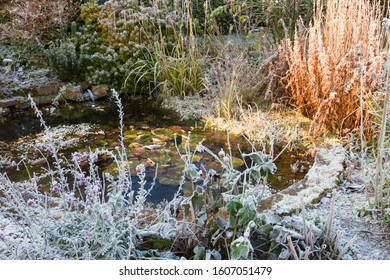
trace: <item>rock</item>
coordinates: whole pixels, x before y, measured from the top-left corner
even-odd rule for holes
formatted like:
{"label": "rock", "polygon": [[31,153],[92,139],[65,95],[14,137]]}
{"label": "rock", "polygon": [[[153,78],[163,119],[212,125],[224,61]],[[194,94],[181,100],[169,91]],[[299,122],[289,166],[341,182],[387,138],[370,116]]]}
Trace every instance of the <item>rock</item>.
{"label": "rock", "polygon": [[359,184],[361,185],[355,184],[350,184],[345,187],[345,188],[347,192],[362,192],[364,189],[364,184]]}
{"label": "rock", "polygon": [[79,86],[68,86],[62,96],[62,98],[63,98],[70,101],[82,101],[83,99],[83,94],[82,87],[78,85]]}
{"label": "rock", "polygon": [[[47,95],[49,96],[39,96],[33,97],[34,102],[38,105],[42,105],[51,104],[53,101],[55,97],[53,96]],[[20,108],[25,108],[30,107],[30,104],[28,102],[27,106],[16,106]]]}
{"label": "rock", "polygon": [[99,99],[105,97],[107,97],[109,90],[108,85],[104,84],[100,85],[96,85],[91,87],[91,89],[95,97],[95,99]]}
{"label": "rock", "polygon": [[305,178],[300,182],[304,187],[298,190],[291,190],[290,188],[278,193],[278,198],[276,203],[273,203],[272,209],[276,210],[278,214],[281,209],[285,210],[288,209],[292,210],[301,208],[302,205],[299,196],[301,196],[304,204],[307,205],[317,201],[323,193],[336,187],[339,181],[339,176],[343,169],[343,165],[346,154],[345,150],[341,144],[337,144],[329,149],[324,147],[322,148],[318,148],[316,154],[314,164],[305,176]]}
{"label": "rock", "polygon": [[83,91],[88,90],[86,89],[91,88],[91,86],[87,81],[83,81],[80,83],[80,87],[81,86]]}
{"label": "rock", "polygon": [[34,97],[35,96],[51,96],[53,99],[58,93],[58,92],[63,85],[62,83],[54,83],[50,84],[42,85],[34,87],[33,87],[27,91]]}
{"label": "rock", "polygon": [[31,102],[29,102],[27,97],[19,96],[14,96],[12,97],[0,99],[0,106],[1,108],[5,108],[14,106],[19,107],[19,106],[28,104]]}

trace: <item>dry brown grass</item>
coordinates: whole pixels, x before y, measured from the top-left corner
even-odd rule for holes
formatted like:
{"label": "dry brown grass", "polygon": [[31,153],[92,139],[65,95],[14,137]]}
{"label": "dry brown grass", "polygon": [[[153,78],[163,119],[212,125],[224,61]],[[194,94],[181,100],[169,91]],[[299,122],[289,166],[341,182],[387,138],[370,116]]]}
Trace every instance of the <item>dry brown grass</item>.
{"label": "dry brown grass", "polygon": [[12,0],[4,7],[10,20],[11,21],[1,24],[0,25],[0,38],[10,37],[17,40],[33,41],[37,38],[40,40],[48,40],[56,38],[69,21],[72,18],[78,13],[81,1],[82,0]]}
{"label": "dry brown grass", "polygon": [[302,24],[298,23],[293,43],[288,37],[282,43],[279,50],[279,67],[287,63],[288,69],[282,83],[285,87],[284,95],[289,97],[302,113],[314,120],[311,132],[317,134],[326,128],[340,135],[344,135],[360,127],[361,123],[365,129],[364,134],[370,133],[371,127],[372,115],[370,111],[373,107],[373,93],[380,88],[383,79],[382,75],[385,59],[385,54],[381,27],[383,11],[377,1],[361,0],[327,0],[325,8],[320,3],[324,1],[317,0],[314,18],[308,29],[304,28]]}
{"label": "dry brown grass", "polygon": [[221,44],[218,48],[218,55],[211,63],[204,83],[208,94],[214,97],[215,101],[213,105],[215,116],[224,118],[230,120],[241,114],[241,109],[245,104],[253,101],[258,95],[263,85],[261,65],[254,64],[246,53],[245,47],[240,47]]}

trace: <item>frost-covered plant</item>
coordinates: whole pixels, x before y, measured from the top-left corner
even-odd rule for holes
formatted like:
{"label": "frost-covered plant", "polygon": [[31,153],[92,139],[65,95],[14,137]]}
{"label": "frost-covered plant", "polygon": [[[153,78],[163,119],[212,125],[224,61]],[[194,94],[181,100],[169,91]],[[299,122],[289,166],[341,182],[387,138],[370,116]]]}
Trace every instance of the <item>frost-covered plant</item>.
{"label": "frost-covered plant", "polygon": [[[271,155],[266,153],[264,148],[260,151],[254,150],[249,154],[242,153],[242,157],[249,161],[244,170],[240,171],[233,166],[231,149],[229,144],[228,151],[220,150],[217,155],[200,142],[195,148],[190,142],[190,133],[182,150],[177,150],[185,164],[183,172],[183,180],[180,188],[183,188],[185,181],[193,189],[190,196],[174,200],[167,206],[175,213],[179,212],[181,219],[176,219],[176,226],[181,229],[177,232],[176,243],[174,247],[184,247],[190,251],[194,248],[195,258],[206,257],[205,251],[213,252],[213,258],[218,258],[222,256],[226,258],[251,258],[248,234],[258,221],[258,206],[268,189],[266,182],[267,174],[275,172],[276,168]],[[193,160],[196,154],[204,154],[210,154],[220,165],[223,171],[219,172],[203,165],[195,164]],[[247,248],[246,252],[243,247]]]}
{"label": "frost-covered plant", "polygon": [[45,49],[45,54],[49,68],[53,70],[62,81],[70,81],[75,82],[80,81],[83,77],[83,68],[78,54],[77,53],[75,44],[69,40],[63,40],[51,45],[46,51]]}
{"label": "frost-covered plant", "polygon": [[247,56],[243,54],[248,50],[247,46],[234,47],[226,45],[221,45],[217,56],[212,63],[205,79],[205,84],[208,91],[211,95],[216,97],[217,101],[214,104],[215,115],[231,120],[243,113],[243,103],[253,102],[258,95],[263,86],[262,77],[262,66],[258,65]]}
{"label": "frost-covered plant", "polygon": [[380,5],[380,1],[357,0],[339,1],[329,0],[325,2],[319,0],[314,3],[314,17],[308,29],[299,20],[296,24],[294,40],[287,38],[281,43],[279,50],[279,65],[288,65],[282,79],[274,77],[285,85],[283,96],[291,99],[292,103],[304,114],[314,120],[310,130],[314,134],[322,133],[323,127],[340,135],[345,135],[363,126],[365,135],[369,137],[372,130],[372,116],[370,112],[374,107],[375,91],[380,90],[382,79],[382,72],[385,61],[384,39],[381,31],[382,17],[389,11],[383,11]]}
{"label": "frost-covered plant", "polygon": [[57,79],[51,74],[49,70],[34,66],[29,56],[37,50],[31,50],[35,47],[31,47],[16,48],[11,46],[0,44],[0,82],[1,94],[10,95],[14,93],[26,90],[32,87],[48,84],[50,82],[57,81]]}
{"label": "frost-covered plant", "polygon": [[302,259],[306,260],[311,259],[325,260],[334,259],[338,260],[344,257],[351,257],[345,255],[352,244],[357,240],[357,236],[352,237],[345,245],[341,241],[341,231],[333,232],[333,223],[335,212],[335,206],[336,192],[334,189],[328,217],[326,222],[314,221],[307,221],[305,215],[306,210],[302,200],[302,214],[289,217],[280,217],[269,213],[264,219],[269,221],[274,226],[270,232],[271,242],[271,247],[275,251],[271,254],[279,259]]}
{"label": "frost-covered plant", "polygon": [[[162,40],[168,48],[173,46],[172,23],[179,24],[174,12],[170,12],[165,2],[160,0],[146,1],[130,0],[113,0],[100,5],[95,0],[82,5],[80,18],[84,22],[74,38],[87,79],[92,84],[110,84],[119,89],[130,91],[135,89],[135,84],[137,80],[137,91],[148,91],[155,86],[148,84],[154,80],[148,80],[149,76],[142,79],[143,75],[136,76],[134,70],[137,64],[145,60],[148,53],[154,49],[154,44]],[[126,79],[130,82],[125,83]]]}
{"label": "frost-covered plant", "polygon": [[28,1],[22,0],[13,0],[6,3],[4,7],[8,15],[9,21],[4,23],[0,23],[0,38],[9,38],[16,41],[20,40],[33,42],[37,39],[42,40],[50,40],[57,37],[61,32],[67,29],[68,25],[78,12],[80,6],[81,0],[59,0],[55,1],[49,0],[32,0]]}
{"label": "frost-covered plant", "polygon": [[[214,153],[201,142],[193,145],[190,133],[182,145],[176,143],[181,157],[185,165],[181,183],[177,192],[172,200],[162,204],[150,206],[146,200],[152,190],[155,182],[146,183],[145,165],[139,164],[134,170],[130,170],[127,157],[127,150],[123,143],[123,110],[118,93],[113,91],[119,114],[119,146],[114,151],[103,149],[73,154],[71,159],[60,156],[52,134],[42,118],[40,111],[32,104],[44,128],[50,154],[47,167],[41,175],[34,176],[24,182],[17,183],[10,181],[6,174],[0,174],[0,259],[146,259],[177,258],[181,256],[198,259],[244,259],[269,258],[272,254],[279,256],[281,252],[274,251],[273,240],[279,236],[275,230],[283,231],[282,238],[291,235],[292,241],[300,242],[295,232],[275,226],[281,222],[284,228],[295,227],[288,222],[276,221],[262,217],[258,210],[262,200],[267,194],[267,174],[276,171],[272,142],[260,142],[260,149],[252,148],[251,152],[241,153],[245,167],[239,169],[235,168],[229,139],[227,149]],[[194,161],[195,155],[205,153],[210,154],[221,167],[219,172]],[[111,159],[118,171],[118,176],[99,170],[99,161],[102,157]],[[187,185],[192,189],[188,196],[183,196],[182,191]],[[323,240],[331,240],[327,234]],[[42,189],[42,183],[49,188]]]}
{"label": "frost-covered plant", "polygon": [[[141,166],[137,166],[137,174],[141,188],[136,195],[132,187],[131,174],[125,163],[126,155],[121,154],[125,151],[119,148],[115,153],[105,150],[90,151],[82,154],[74,153],[71,160],[60,157],[54,140],[39,111],[32,101],[32,105],[40,119],[49,140],[48,147],[54,159],[53,167],[49,166],[44,175],[34,177],[25,182],[19,183],[11,182],[4,173],[0,175],[0,192],[4,195],[0,199],[1,208],[0,215],[1,230],[0,235],[0,259],[120,259],[141,258],[143,254],[135,249],[143,230],[140,226],[142,216],[148,209],[144,202],[149,192],[145,191],[145,169]],[[109,155],[116,163],[121,173],[116,180],[109,174],[101,174],[97,167],[97,161],[101,155]],[[42,179],[48,180],[50,189],[43,193],[39,188]],[[121,105],[118,95],[114,92],[120,111]],[[120,113],[121,123],[123,115]]]}
{"label": "frost-covered plant", "polygon": [[387,59],[383,69],[384,83],[383,87],[384,97],[378,98],[380,100],[379,104],[383,103],[383,104],[377,113],[377,117],[379,115],[380,124],[378,126],[379,137],[378,137],[375,173],[373,180],[375,205],[382,210],[383,213],[384,208],[390,208],[390,193],[389,189],[390,181],[389,173],[390,169],[390,165],[389,156],[390,152],[389,145],[390,141],[389,132],[389,118],[390,112],[389,108],[390,96],[390,27],[390,20],[386,18],[383,21],[383,25],[384,33],[387,38],[388,45],[387,46]]}

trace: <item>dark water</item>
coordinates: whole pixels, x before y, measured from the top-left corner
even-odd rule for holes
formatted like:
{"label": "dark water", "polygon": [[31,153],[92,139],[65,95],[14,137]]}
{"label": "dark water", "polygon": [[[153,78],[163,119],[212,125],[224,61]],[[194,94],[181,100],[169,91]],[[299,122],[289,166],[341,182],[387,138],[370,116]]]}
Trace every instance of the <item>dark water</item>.
{"label": "dark water", "polygon": [[[90,147],[101,147],[112,149],[119,144],[118,138],[119,128],[118,130],[119,120],[117,108],[112,100],[99,101],[94,107],[92,103],[73,103],[59,107],[54,110],[50,107],[44,107],[40,108],[47,126],[54,127],[61,125],[74,125],[84,123],[96,125],[98,129],[104,131],[104,135],[98,135],[86,136],[81,145],[60,151],[68,158],[72,152],[86,150]],[[213,131],[206,131],[196,128],[196,122],[184,122],[173,112],[162,108],[154,101],[129,98],[122,99],[124,110],[124,131],[134,131],[140,134],[150,135],[154,129],[167,130],[168,134],[173,132],[185,135],[187,131],[192,131],[194,145],[205,137],[204,145],[216,153],[222,148],[227,152],[227,137],[225,133]],[[161,162],[158,172],[157,180],[150,198],[150,202],[157,202],[166,199],[170,200],[177,191],[183,166],[177,153],[175,145],[171,135],[171,139],[165,139],[163,150],[145,152],[141,155],[129,155],[134,167],[140,163],[144,163],[146,159],[151,159],[157,163]],[[22,154],[14,148],[21,142],[22,137],[32,137],[43,130],[39,120],[35,116],[33,110],[28,110],[11,112],[10,120],[0,126],[0,156],[6,156],[18,162]],[[300,155],[285,153],[275,162],[278,168],[277,172],[269,178],[272,189],[281,190],[304,177],[304,170],[295,173],[291,172],[291,165],[302,158]],[[7,172],[11,180],[18,181],[28,179],[28,173],[26,169],[17,170],[9,166],[0,166],[0,172]],[[238,143],[243,152],[249,152],[249,146],[243,139],[236,137],[230,137],[233,155],[237,158],[237,168],[241,168],[239,162],[240,155],[237,148]],[[203,156],[197,159],[197,165],[203,164],[213,167],[217,165],[213,158],[209,156]],[[148,166],[147,171],[147,180],[150,184],[154,178],[156,166]],[[131,154],[137,151],[133,146],[132,140],[125,140]],[[28,166],[29,172],[40,172],[41,166]],[[101,164],[109,168],[109,162]],[[154,143],[142,143],[146,145]],[[135,183],[138,178],[134,178]]]}

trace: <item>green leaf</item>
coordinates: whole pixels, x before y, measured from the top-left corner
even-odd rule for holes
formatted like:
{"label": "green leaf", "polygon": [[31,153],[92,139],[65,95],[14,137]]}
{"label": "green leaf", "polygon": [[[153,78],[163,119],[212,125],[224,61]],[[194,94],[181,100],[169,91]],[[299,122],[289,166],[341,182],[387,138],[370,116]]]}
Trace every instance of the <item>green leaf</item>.
{"label": "green leaf", "polygon": [[247,259],[249,255],[249,254],[252,249],[252,247],[249,240],[241,236],[237,239],[231,244],[231,253],[230,255],[232,260]]}
{"label": "green leaf", "polygon": [[269,224],[265,224],[267,225],[263,225],[258,228],[258,232],[267,236],[270,234],[273,229],[273,226]]}
{"label": "green leaf", "polygon": [[237,216],[239,217],[238,224],[239,226],[243,226],[245,227],[248,223],[256,218],[256,210],[251,208],[249,205],[246,205],[238,211]]}
{"label": "green leaf", "polygon": [[205,247],[201,246],[196,246],[194,249],[195,257],[194,255],[194,260],[205,260],[206,254],[206,252]]}
{"label": "green leaf", "polygon": [[158,239],[150,239],[150,241],[153,245],[152,244],[153,248],[160,250],[167,250],[172,245],[172,241],[167,239],[161,238]]}
{"label": "green leaf", "polygon": [[274,174],[276,172],[277,168],[275,164],[271,161],[269,161],[265,162],[262,166],[262,170],[266,172],[268,172],[272,174]]}
{"label": "green leaf", "polygon": [[202,194],[197,193],[199,192],[194,192],[191,199],[191,202],[195,213],[197,213],[203,208],[204,202],[204,195]]}
{"label": "green leaf", "polygon": [[184,172],[186,175],[191,176],[194,180],[198,175],[198,169],[194,164],[190,164],[185,167]]}
{"label": "green leaf", "polygon": [[260,166],[264,164],[266,157],[266,155],[262,152],[254,152],[249,154],[245,155],[248,156],[249,156],[254,163],[259,165]]}
{"label": "green leaf", "polygon": [[243,207],[242,203],[238,200],[232,200],[230,201],[229,201],[226,207],[227,208],[227,212],[229,216],[229,221],[230,225],[234,227],[236,224],[236,219],[238,211]]}

